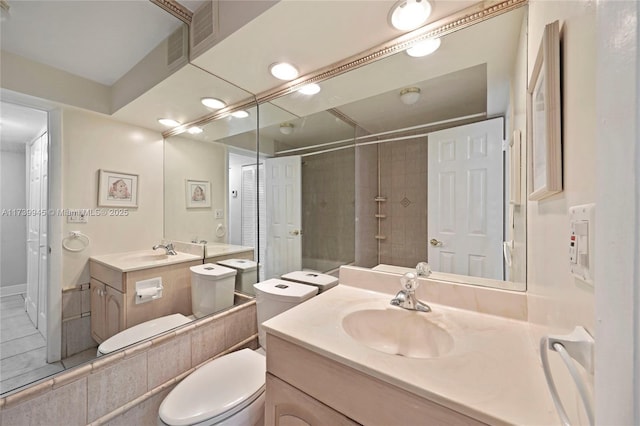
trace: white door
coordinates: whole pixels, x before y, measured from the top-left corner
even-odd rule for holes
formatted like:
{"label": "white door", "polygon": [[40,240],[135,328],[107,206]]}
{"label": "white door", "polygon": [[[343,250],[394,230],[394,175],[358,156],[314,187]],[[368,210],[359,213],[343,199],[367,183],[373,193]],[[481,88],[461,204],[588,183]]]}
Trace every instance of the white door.
{"label": "white door", "polygon": [[433,270],[443,272],[503,280],[503,155],[502,151],[503,119],[499,118],[431,133],[428,137],[428,260]]}
{"label": "white door", "polygon": [[[244,165],[241,169],[241,186],[242,190],[241,207],[241,245],[246,246],[257,247],[255,254],[259,265],[259,282],[265,279],[263,266],[265,262],[266,232],[266,214],[264,164],[260,164],[257,168],[256,165]],[[256,185],[256,177],[259,178]],[[256,209],[257,202],[259,203]]]}
{"label": "white door", "polygon": [[[42,230],[42,222],[46,223],[46,217],[30,213],[27,218],[27,291],[25,306],[28,316],[39,331],[45,336],[46,321],[40,321],[40,311],[45,309],[46,299],[41,288],[41,282],[46,288],[46,250],[44,254],[41,249],[42,241],[42,231],[44,231],[44,245],[46,249],[46,226]],[[38,212],[46,208],[46,193],[43,198],[42,192],[44,187],[46,192],[46,182],[43,182],[43,170],[46,166],[43,162],[43,150],[46,158],[47,142],[47,133],[37,138],[28,146],[28,191],[27,208],[29,212]],[[46,170],[44,176],[46,180]]]}
{"label": "white door", "polygon": [[265,163],[266,212],[267,230],[266,265],[265,278],[279,277],[285,273],[301,269],[301,172],[301,156],[290,156],[286,157],[267,159]]}
{"label": "white door", "polygon": [[[48,243],[48,216],[43,214],[39,216],[40,223],[39,226],[40,231],[39,246],[39,262],[38,285],[38,329],[43,336],[46,336],[47,317],[47,284],[48,280],[47,275]],[[40,171],[41,175],[40,182],[40,202],[39,207],[42,211],[48,209],[48,134],[46,133],[41,136],[41,164]]]}

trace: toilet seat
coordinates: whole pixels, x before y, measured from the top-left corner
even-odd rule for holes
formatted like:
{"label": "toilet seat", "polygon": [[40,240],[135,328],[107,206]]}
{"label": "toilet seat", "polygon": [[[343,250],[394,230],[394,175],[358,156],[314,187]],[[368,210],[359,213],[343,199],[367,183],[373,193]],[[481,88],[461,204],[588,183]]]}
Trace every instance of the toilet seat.
{"label": "toilet seat", "polygon": [[265,357],[249,349],[244,349],[229,354],[209,362],[189,375],[172,390],[160,405],[159,414],[162,421],[167,424],[177,426],[191,425],[205,421],[210,424],[215,424],[237,413],[261,396],[265,388],[266,361]]}

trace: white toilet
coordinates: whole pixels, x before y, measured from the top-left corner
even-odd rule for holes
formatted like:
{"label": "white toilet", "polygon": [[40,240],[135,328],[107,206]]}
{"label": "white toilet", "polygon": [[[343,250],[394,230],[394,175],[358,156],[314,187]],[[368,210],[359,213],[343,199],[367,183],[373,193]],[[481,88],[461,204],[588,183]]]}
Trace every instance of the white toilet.
{"label": "white toilet", "polygon": [[314,286],[318,287],[318,292],[321,293],[334,287],[338,284],[339,280],[338,278],[334,276],[313,271],[306,271],[295,271],[282,275],[281,278],[285,280]]}
{"label": "white toilet", "polygon": [[[159,409],[159,420],[161,424],[174,426],[193,425],[255,426],[264,424],[264,399],[266,364],[266,358],[258,351],[245,349],[225,355],[209,362],[188,376],[173,389],[162,402]],[[266,281],[255,284],[259,338],[260,346],[266,350],[265,333],[261,323],[301,303],[317,294],[318,288],[273,278]]]}
{"label": "white toilet", "polygon": [[257,262],[245,259],[228,259],[226,260],[218,261],[217,264],[234,269],[237,271],[235,279],[235,289],[240,292],[254,296],[255,294],[253,285],[257,282]]}
{"label": "white toilet", "polygon": [[209,263],[190,267],[191,273],[191,287],[192,313],[196,318],[200,318],[227,308],[233,306],[234,300],[234,291],[236,270],[219,265]]}

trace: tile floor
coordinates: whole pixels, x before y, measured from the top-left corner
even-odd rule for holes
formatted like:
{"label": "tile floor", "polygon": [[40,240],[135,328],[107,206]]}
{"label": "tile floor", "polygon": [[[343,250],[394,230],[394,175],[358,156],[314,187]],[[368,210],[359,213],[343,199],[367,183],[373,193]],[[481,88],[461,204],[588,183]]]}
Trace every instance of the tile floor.
{"label": "tile floor", "polygon": [[85,362],[96,357],[96,349],[92,348],[58,362],[47,364],[46,359],[46,341],[35,327],[29,318],[24,308],[24,294],[0,297],[0,395],[17,388]]}

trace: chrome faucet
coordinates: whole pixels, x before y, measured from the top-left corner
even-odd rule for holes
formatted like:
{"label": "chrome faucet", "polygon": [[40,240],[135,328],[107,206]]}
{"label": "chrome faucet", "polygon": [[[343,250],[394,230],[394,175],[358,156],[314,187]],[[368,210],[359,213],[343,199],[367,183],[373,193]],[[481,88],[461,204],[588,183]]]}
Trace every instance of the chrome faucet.
{"label": "chrome faucet", "polygon": [[391,305],[397,306],[409,310],[414,310],[424,312],[431,312],[431,308],[427,304],[420,301],[415,297],[415,290],[418,288],[419,284],[417,277],[422,276],[427,277],[431,273],[429,266],[424,262],[420,262],[416,268],[416,273],[411,272],[405,273],[401,279],[400,279],[403,289],[397,293],[395,297],[390,302]]}
{"label": "chrome faucet", "polygon": [[153,250],[158,250],[156,249],[162,248],[166,250],[166,254],[169,255],[177,255],[177,253],[174,248],[172,243],[168,243],[165,245],[159,244],[152,247]]}

